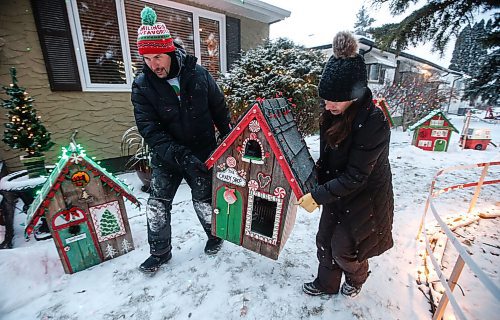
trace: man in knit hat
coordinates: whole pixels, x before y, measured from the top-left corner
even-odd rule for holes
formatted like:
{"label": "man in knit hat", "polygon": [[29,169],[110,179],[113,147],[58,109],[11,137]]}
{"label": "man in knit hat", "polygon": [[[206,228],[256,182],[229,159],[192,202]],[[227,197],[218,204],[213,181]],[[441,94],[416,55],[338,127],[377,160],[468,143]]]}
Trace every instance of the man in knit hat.
{"label": "man in knit hat", "polygon": [[191,55],[187,55],[183,48],[176,44],[165,24],[156,21],[156,14],[153,9],[146,7],[141,12],[142,24],[138,30],[137,44],[139,53],[144,59],[144,66],[142,71],[133,82],[131,98],[138,130],[151,150],[152,177],[150,195],[146,209],[149,245],[151,256],[140,266],[140,270],[146,273],[154,273],[163,264],[172,258],[171,229],[171,217],[172,201],[183,178],[191,188],[193,205],[199,220],[208,238],[205,248],[205,254],[216,254],[221,247],[223,240],[211,235],[211,174],[203,163],[216,147],[215,127],[223,137],[230,132],[230,114],[221,91],[208,71],[196,63],[197,58]]}
{"label": "man in knit hat", "polygon": [[[303,283],[303,292],[313,296],[337,294],[340,290],[344,296],[353,297],[359,293],[369,274],[368,259],[381,254],[393,246],[392,227],[394,205],[393,201],[392,178],[388,156],[389,152],[390,132],[389,126],[383,112],[373,105],[371,92],[367,85],[367,74],[364,60],[358,53],[358,46],[356,38],[348,32],[339,32],[335,37],[333,43],[333,55],[326,64],[318,87],[319,95],[323,100],[324,110],[320,120],[320,155],[317,165],[319,186],[299,199],[299,204],[310,213],[323,204],[319,228],[316,236],[317,256],[319,263],[317,276],[315,281]],[[341,289],[340,285],[343,274],[345,279]]]}

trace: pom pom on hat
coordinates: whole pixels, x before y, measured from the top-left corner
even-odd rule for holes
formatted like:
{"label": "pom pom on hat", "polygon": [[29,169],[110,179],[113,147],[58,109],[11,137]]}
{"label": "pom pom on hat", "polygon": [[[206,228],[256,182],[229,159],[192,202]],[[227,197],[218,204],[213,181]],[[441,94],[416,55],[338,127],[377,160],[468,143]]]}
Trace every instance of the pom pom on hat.
{"label": "pom pom on hat", "polygon": [[333,55],[337,58],[351,58],[356,56],[358,52],[358,42],[356,38],[349,32],[342,31],[344,32],[340,32],[334,37],[332,47],[333,51]]}
{"label": "pom pom on hat", "polygon": [[163,23],[156,21],[157,17],[156,12],[151,8],[146,6],[141,12],[142,25],[138,28],[137,46],[140,55],[149,54],[155,54],[166,53],[175,51],[174,43],[169,31]]}
{"label": "pom pom on hat", "polygon": [[145,7],[141,12],[141,16],[142,24],[145,25],[149,25],[151,26],[155,24],[157,19],[157,17],[156,13],[152,8],[145,6]]}
{"label": "pom pom on hat", "polygon": [[358,44],[356,39],[351,33],[342,31],[338,33],[334,38],[332,48],[334,53],[328,61],[324,69],[318,86],[319,96],[323,99],[336,102],[353,100],[359,98],[364,94],[367,87],[367,72],[363,57],[358,54]]}

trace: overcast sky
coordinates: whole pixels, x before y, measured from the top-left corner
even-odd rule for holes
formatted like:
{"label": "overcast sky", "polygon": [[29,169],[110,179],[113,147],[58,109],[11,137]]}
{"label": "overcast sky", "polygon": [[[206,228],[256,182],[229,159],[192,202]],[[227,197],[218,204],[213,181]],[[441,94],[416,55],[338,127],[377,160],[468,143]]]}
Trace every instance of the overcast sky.
{"label": "overcast sky", "polygon": [[[270,38],[285,37],[292,39],[296,43],[308,47],[320,45],[331,44],[333,37],[338,31],[347,30],[353,30],[356,19],[356,15],[364,2],[370,16],[376,20],[372,26],[379,26],[386,23],[401,21],[406,14],[398,17],[392,17],[387,6],[376,8],[372,7],[370,1],[360,0],[262,0],[266,2],[284,9],[291,11],[291,16],[283,21],[271,25],[270,30]],[[445,55],[441,58],[438,53],[431,53],[431,46],[422,44],[416,48],[411,48],[404,51],[440,65],[447,68],[451,58],[455,40],[449,42]],[[413,6],[409,8],[408,13],[419,7]]]}

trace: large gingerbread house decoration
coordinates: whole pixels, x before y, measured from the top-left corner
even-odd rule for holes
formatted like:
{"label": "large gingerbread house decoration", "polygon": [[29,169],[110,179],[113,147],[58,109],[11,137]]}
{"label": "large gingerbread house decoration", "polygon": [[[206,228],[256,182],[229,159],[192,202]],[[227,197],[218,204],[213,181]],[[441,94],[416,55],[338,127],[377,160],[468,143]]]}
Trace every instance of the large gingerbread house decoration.
{"label": "large gingerbread house decoration", "polygon": [[139,206],[138,201],[131,193],[126,184],[115,177],[86,155],[84,150],[75,143],[71,143],[69,148],[63,148],[63,155],[50,174],[37,197],[28,210],[25,231],[27,238],[32,232],[40,217],[45,216],[64,268],[66,273],[73,273],[83,270],[107,260],[120,256],[134,249],[134,246],[125,208],[124,198]]}
{"label": "large gingerbread house decoration", "polygon": [[317,182],[314,167],[314,162],[293,118],[290,108],[284,98],[279,99],[261,100],[250,107],[230,133],[205,163],[209,168],[213,168],[213,200],[212,233],[231,242],[270,258],[277,259],[294,226],[297,208],[297,199],[312,189]]}
{"label": "large gingerbread house decoration", "polygon": [[441,110],[437,109],[432,111],[407,129],[414,132],[412,141],[412,145],[414,145],[421,149],[428,151],[447,151],[449,144],[451,133],[454,131],[458,133],[458,131],[444,114]]}

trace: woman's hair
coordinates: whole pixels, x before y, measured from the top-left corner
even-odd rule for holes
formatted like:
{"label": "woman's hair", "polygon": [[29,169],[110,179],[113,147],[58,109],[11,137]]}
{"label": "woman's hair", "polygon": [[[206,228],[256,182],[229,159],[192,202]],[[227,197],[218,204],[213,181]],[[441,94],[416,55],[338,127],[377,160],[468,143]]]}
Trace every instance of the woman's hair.
{"label": "woman's hair", "polygon": [[353,121],[356,115],[359,108],[359,104],[358,101],[354,101],[344,112],[341,116],[333,116],[329,111],[325,110],[321,116],[320,121],[320,125],[330,125],[330,127],[325,130],[325,138],[327,143],[331,148],[339,144],[346,139],[351,132],[352,126]]}

